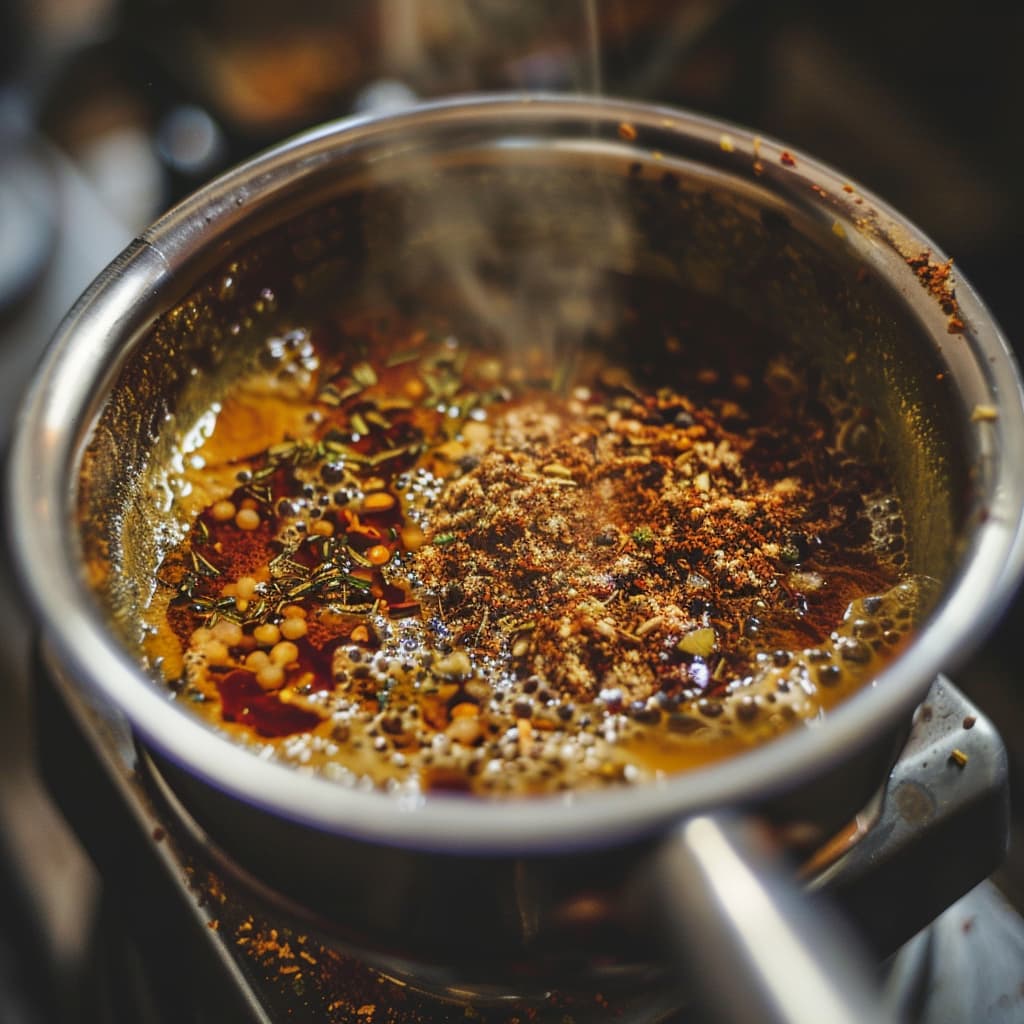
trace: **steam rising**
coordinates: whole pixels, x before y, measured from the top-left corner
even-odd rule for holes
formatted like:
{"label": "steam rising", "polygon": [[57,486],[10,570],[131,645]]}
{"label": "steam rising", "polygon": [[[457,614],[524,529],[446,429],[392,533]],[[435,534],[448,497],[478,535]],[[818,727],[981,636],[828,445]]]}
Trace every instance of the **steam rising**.
{"label": "steam rising", "polygon": [[[571,360],[588,333],[606,334],[621,317],[621,300],[609,272],[633,270],[636,233],[624,197],[626,178],[613,174],[598,153],[576,154],[572,177],[544,178],[532,167],[471,172],[434,166],[418,173],[419,184],[400,194],[400,211],[389,229],[399,231],[400,240],[386,239],[376,261],[387,261],[386,277],[398,274],[400,285],[473,317],[511,353],[527,351],[555,366]],[[400,267],[394,267],[396,251],[401,252]],[[512,146],[507,155],[514,160],[517,150]]]}
{"label": "steam rising", "polygon": [[[452,178],[437,164],[416,174],[431,183],[404,195],[397,248],[426,258],[433,276],[452,292],[451,300],[493,332],[509,353],[528,346],[550,361],[571,360],[584,333],[612,323],[619,307],[605,272],[612,254],[628,266],[631,232],[620,198],[623,181],[597,168],[582,166],[573,191],[532,191],[496,175],[489,180]],[[488,77],[495,68],[503,87],[555,89],[592,94],[602,93],[601,28],[596,0],[582,0],[556,13],[546,0],[448,0],[440,18],[430,15],[433,8],[406,0],[385,0],[379,11],[385,69],[409,88],[410,98],[433,81],[461,71],[466,89],[494,88]],[[459,54],[456,66],[442,65],[445,55]]]}

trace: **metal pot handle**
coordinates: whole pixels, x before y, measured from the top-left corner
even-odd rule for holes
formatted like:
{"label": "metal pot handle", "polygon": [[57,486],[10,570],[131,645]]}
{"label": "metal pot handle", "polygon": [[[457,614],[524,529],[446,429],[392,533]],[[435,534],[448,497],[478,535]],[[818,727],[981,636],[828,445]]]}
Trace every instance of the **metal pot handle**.
{"label": "metal pot handle", "polygon": [[723,815],[691,817],[674,829],[654,858],[647,898],[686,972],[689,981],[715,1015],[732,1024],[885,1024],[896,1020],[873,981],[870,964],[844,922],[814,896],[804,892],[777,862],[762,830],[751,820]]}

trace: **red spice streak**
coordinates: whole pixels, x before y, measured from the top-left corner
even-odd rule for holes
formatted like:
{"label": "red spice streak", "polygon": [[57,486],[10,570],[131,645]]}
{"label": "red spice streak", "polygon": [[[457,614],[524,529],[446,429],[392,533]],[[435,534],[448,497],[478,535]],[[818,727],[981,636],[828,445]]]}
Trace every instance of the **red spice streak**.
{"label": "red spice streak", "polygon": [[235,670],[216,680],[222,704],[223,720],[245,724],[263,737],[280,737],[312,729],[320,720],[318,715],[294,705],[283,703],[277,696],[264,692],[256,681],[254,674],[244,670]]}

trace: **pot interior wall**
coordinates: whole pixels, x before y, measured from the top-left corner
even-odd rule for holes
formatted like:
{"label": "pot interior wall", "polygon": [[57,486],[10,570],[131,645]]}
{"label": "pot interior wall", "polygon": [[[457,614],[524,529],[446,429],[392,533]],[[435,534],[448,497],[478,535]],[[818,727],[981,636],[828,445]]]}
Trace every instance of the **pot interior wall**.
{"label": "pot interior wall", "polygon": [[[229,250],[197,251],[161,297],[156,323],[122,350],[85,451],[78,501],[82,540],[91,579],[117,628],[130,645],[140,640],[139,609],[148,601],[160,556],[181,532],[172,507],[186,440],[227,385],[258,360],[264,341],[327,305],[433,312],[459,310],[507,336],[509,345],[544,344],[555,361],[567,361],[580,344],[615,344],[615,327],[651,286],[683,305],[709,297],[764,329],[766,346],[794,346],[842,391],[855,396],[861,428],[853,443],[869,450],[884,449],[908,522],[908,567],[933,577],[948,577],[966,517],[967,462],[960,438],[966,412],[950,408],[940,357],[913,313],[876,269],[859,261],[827,222],[777,198],[759,184],[686,163],[653,158],[639,162],[587,147],[555,149],[525,146],[394,157],[381,172],[360,164],[344,174],[334,165],[305,182],[303,190],[254,209],[252,217],[240,221]],[[702,339],[687,341],[679,358],[702,359]]]}

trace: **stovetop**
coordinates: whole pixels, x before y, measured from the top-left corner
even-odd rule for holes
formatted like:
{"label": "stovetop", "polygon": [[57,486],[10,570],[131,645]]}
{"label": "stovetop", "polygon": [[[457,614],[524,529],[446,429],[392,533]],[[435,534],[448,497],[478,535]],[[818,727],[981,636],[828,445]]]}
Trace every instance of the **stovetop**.
{"label": "stovetop", "polygon": [[[640,985],[621,986],[612,975],[596,988],[553,990],[542,998],[466,996],[455,984],[441,993],[419,990],[416,976],[390,977],[366,965],[358,954],[316,937],[288,906],[217,849],[193,820],[120,716],[93,702],[43,656],[36,671],[41,721],[40,763],[50,789],[107,882],[95,983],[112,1021],[138,1021],[145,1004],[154,1022],[210,1019],[255,1024],[285,1019],[308,1024],[401,1024],[468,1017],[486,1024],[646,1021],[698,1024],[705,1019],[671,971],[655,971]],[[947,680],[939,678],[916,713],[910,736],[883,789],[857,820],[802,870],[813,895],[838,906],[880,964],[880,983],[909,1020],[926,1024],[942,1019],[927,998],[938,982],[949,985],[951,965],[963,960],[977,985],[977,966],[963,955],[963,943],[946,948],[942,924],[923,930],[942,909],[965,897],[949,914],[973,907],[964,935],[1001,936],[1001,957],[985,956],[986,990],[995,1007],[993,1020],[1013,1020],[1015,1000],[1001,1013],[998,998],[1020,996],[1016,965],[1005,954],[1024,949],[1024,923],[979,885],[1004,856],[1008,822],[1007,753],[990,721]]]}

